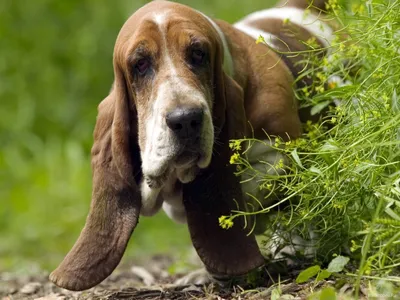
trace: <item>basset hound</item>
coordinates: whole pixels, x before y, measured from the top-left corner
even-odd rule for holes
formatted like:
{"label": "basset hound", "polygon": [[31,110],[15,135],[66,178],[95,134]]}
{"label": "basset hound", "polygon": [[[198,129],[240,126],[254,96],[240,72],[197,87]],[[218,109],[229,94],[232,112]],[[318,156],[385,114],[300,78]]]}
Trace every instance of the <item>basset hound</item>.
{"label": "basset hound", "polygon": [[[241,276],[263,265],[264,261],[254,237],[244,225],[245,219],[236,218],[233,227],[228,230],[219,227],[218,218],[235,210],[246,210],[246,191],[259,190],[254,184],[240,185],[241,179],[234,175],[235,167],[228,162],[232,154],[228,141],[245,137],[266,138],[265,132],[285,140],[298,138],[301,133],[301,122],[293,88],[294,81],[302,68],[300,56],[285,55],[281,52],[308,50],[304,42],[313,36],[322,48],[327,47],[333,33],[332,29],[319,18],[326,6],[323,0],[284,0],[275,8],[256,12],[232,25],[222,21],[212,19],[200,12],[185,5],[164,1],[152,1],[136,11],[124,24],[116,40],[113,61],[115,79],[110,93],[99,105],[92,152],[93,187],[91,208],[84,227],[76,243],[60,265],[50,276],[51,281],[61,287],[71,290],[84,290],[92,287],[108,277],[119,263],[140,215],[150,216],[162,209],[174,220],[187,223],[193,244],[207,271],[216,278]],[[273,164],[284,157],[270,147],[257,145],[247,152],[249,161],[256,166],[260,159]],[[261,35],[265,38],[265,43],[254,42]]]}

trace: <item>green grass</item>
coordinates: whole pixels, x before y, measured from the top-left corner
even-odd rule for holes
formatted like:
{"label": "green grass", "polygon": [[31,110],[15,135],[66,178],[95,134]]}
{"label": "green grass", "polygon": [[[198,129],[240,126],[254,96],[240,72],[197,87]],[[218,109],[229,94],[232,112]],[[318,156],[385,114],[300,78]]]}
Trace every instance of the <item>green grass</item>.
{"label": "green grass", "polygon": [[[0,35],[2,39],[0,50],[0,202],[0,270],[31,270],[35,266],[50,270],[56,266],[73,244],[83,226],[89,207],[91,191],[90,149],[92,141],[92,135],[98,104],[108,93],[113,79],[112,66],[112,54],[115,40],[119,30],[126,18],[147,1],[116,0],[112,2],[88,0],[53,1],[49,0],[35,1],[4,0],[0,2]],[[132,238],[126,257],[135,257],[164,252],[173,253],[178,256],[191,246],[186,227],[174,224],[161,213],[154,218],[142,218]],[[191,5],[209,15],[233,22],[247,13],[270,6],[274,1],[258,0],[247,3],[243,1],[186,1],[181,2]]]}

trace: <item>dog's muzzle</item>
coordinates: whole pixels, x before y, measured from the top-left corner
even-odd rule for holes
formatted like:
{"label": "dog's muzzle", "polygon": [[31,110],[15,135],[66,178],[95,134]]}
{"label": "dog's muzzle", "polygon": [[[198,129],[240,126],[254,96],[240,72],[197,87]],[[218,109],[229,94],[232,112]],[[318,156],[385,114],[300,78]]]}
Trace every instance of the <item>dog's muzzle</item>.
{"label": "dog's muzzle", "polygon": [[166,114],[166,124],[172,131],[179,142],[188,143],[194,142],[200,137],[204,114],[203,109],[199,108],[178,108]]}
{"label": "dog's muzzle", "polygon": [[180,107],[175,109],[167,114],[165,119],[168,127],[171,131],[178,147],[178,152],[174,163],[177,168],[187,167],[196,164],[200,156],[201,138],[203,127],[204,112],[202,108],[184,108]]}

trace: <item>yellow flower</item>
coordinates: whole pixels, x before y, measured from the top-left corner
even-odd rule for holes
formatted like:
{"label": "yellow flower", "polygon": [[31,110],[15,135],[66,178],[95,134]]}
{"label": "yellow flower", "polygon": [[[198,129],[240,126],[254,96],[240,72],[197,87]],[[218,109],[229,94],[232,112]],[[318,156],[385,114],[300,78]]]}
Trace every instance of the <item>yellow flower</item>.
{"label": "yellow flower", "polygon": [[284,163],[283,159],[280,159],[276,165],[275,164],[275,168],[279,169],[283,169],[284,167]]}
{"label": "yellow flower", "polygon": [[307,45],[312,48],[317,48],[319,45],[316,39],[316,37],[312,37],[310,38],[306,41],[306,43]]}
{"label": "yellow flower", "polygon": [[361,4],[357,5],[358,4],[354,4],[353,6],[352,4],[352,10],[354,14],[358,14],[357,13],[361,14],[365,12],[365,6]]}
{"label": "yellow flower", "polygon": [[226,216],[222,215],[224,216],[219,217],[218,221],[219,219],[219,223],[221,223],[228,217]]}
{"label": "yellow flower", "polygon": [[302,138],[297,138],[299,139],[295,140],[295,146],[298,147],[302,147],[306,145],[307,144],[306,140]]}
{"label": "yellow flower", "polygon": [[241,149],[241,141],[239,140],[233,140],[235,141],[231,141],[229,144],[229,147],[233,150],[235,150],[240,151]]}
{"label": "yellow flower", "polygon": [[337,82],[332,81],[328,83],[328,88],[331,89],[338,87],[337,86]]}
{"label": "yellow flower", "polygon": [[373,110],[372,113],[375,118],[377,118],[381,117],[381,113],[379,111]]}
{"label": "yellow flower", "polygon": [[325,81],[327,80],[327,76],[323,73],[321,72],[317,72],[316,77],[317,75],[317,79],[318,77],[321,81]]}
{"label": "yellow flower", "polygon": [[240,157],[241,156],[237,153],[235,153],[231,156],[230,160],[230,164],[234,164],[238,162]]}
{"label": "yellow flower", "polygon": [[222,216],[218,218],[219,222],[219,226],[224,229],[228,229],[232,227],[234,224],[233,219],[232,221],[232,217],[229,217],[229,218],[226,216]]}
{"label": "yellow flower", "polygon": [[303,89],[302,87],[302,91],[306,97],[310,96],[310,91],[309,93],[308,87],[304,87]]}
{"label": "yellow flower", "polygon": [[350,250],[351,252],[355,252],[358,248],[360,248],[360,246],[358,246],[354,240],[351,240],[352,247],[351,245]]}
{"label": "yellow flower", "polygon": [[343,208],[343,204],[339,202],[335,203],[333,203],[333,208],[338,209],[342,209]]}
{"label": "yellow flower", "polygon": [[265,40],[263,36],[261,35],[257,38],[256,43],[256,44],[263,43],[265,43]]}
{"label": "yellow flower", "polygon": [[361,51],[361,48],[358,46],[354,44],[351,44],[349,48],[349,53],[354,56],[357,55],[359,55]]}
{"label": "yellow flower", "polygon": [[335,10],[338,7],[337,2],[336,0],[329,0],[327,4],[326,3],[326,8],[329,9]]}
{"label": "yellow flower", "polygon": [[279,147],[282,143],[282,142],[280,137],[276,137],[275,140],[275,144],[274,145],[275,147]]}

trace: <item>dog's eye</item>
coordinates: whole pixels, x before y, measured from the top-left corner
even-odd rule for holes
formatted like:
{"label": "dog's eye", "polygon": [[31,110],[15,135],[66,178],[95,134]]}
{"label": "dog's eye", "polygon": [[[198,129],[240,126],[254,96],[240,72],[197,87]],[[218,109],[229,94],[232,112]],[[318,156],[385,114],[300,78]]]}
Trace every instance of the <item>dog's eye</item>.
{"label": "dog's eye", "polygon": [[191,58],[192,64],[196,65],[200,65],[203,64],[204,60],[205,54],[202,50],[198,49],[194,49],[192,52]]}
{"label": "dog's eye", "polygon": [[140,75],[144,75],[147,71],[150,68],[151,64],[150,60],[147,58],[142,58],[138,60],[135,66],[135,68],[138,72]]}

